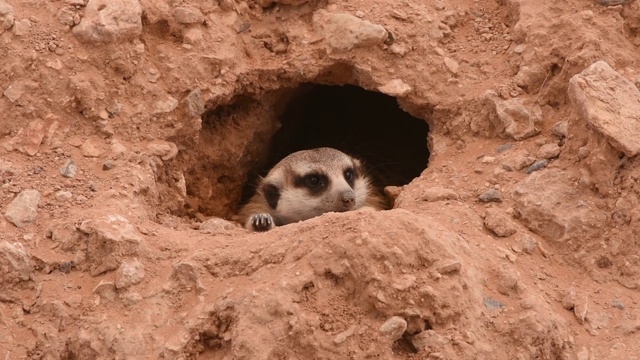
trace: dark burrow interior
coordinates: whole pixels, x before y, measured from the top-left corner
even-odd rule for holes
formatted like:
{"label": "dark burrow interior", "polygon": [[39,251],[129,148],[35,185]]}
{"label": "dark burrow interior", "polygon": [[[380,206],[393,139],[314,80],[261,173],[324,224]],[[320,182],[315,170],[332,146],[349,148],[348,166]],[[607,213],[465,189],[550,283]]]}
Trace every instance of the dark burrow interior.
{"label": "dark burrow interior", "polygon": [[264,176],[270,168],[286,156],[296,151],[321,147],[332,147],[361,159],[378,186],[383,187],[392,185],[399,186],[407,184],[421,173],[428,165],[430,153],[428,146],[429,127],[426,121],[415,117],[401,109],[396,98],[390,96],[351,85],[326,85],[307,83],[300,86],[284,107],[278,120],[281,126],[271,139],[268,155],[264,166],[249,175],[249,180],[243,191],[242,202],[246,201],[252,196],[255,183],[258,175]]}

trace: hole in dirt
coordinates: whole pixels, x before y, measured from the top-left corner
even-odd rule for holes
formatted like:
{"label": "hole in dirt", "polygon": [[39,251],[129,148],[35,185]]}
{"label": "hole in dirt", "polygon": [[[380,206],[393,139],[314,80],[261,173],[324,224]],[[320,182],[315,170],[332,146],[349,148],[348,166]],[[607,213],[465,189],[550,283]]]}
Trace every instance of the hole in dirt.
{"label": "hole in dirt", "polygon": [[394,354],[398,355],[413,354],[418,353],[418,349],[414,346],[409,335],[405,333],[402,337],[394,342],[392,346],[392,350]]}
{"label": "hole in dirt", "polygon": [[[263,176],[279,161],[295,151],[322,147],[332,147],[357,157],[363,161],[377,187],[406,185],[425,170],[429,161],[428,135],[429,129],[427,122],[402,110],[396,98],[351,85],[328,85],[306,83],[293,88],[285,88],[260,94],[238,94],[225,105],[210,106],[202,116],[202,126],[196,143],[186,138],[178,165],[185,178],[188,202],[179,209],[177,205],[170,209],[175,215],[203,215],[234,219],[241,206],[253,196],[258,177]],[[431,109],[416,108],[412,111],[424,112],[427,117]]]}
{"label": "hole in dirt", "polygon": [[426,121],[417,118],[401,109],[396,98],[380,93],[366,90],[355,85],[324,85],[308,83],[300,86],[290,98],[278,119],[281,126],[271,139],[267,158],[263,166],[252,173],[243,191],[242,202],[246,201],[253,195],[253,191],[258,175],[265,176],[268,170],[285,157],[293,152],[321,147],[332,147],[363,160],[376,185],[381,187],[406,185],[420,174],[427,167],[429,159],[428,137],[429,127]]}

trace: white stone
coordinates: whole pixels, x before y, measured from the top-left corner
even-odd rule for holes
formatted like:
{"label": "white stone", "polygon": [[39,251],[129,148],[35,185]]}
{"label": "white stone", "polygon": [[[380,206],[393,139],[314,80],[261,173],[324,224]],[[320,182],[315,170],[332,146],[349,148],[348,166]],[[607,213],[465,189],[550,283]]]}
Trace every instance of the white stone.
{"label": "white stone", "polygon": [[27,226],[36,220],[37,214],[37,210],[40,199],[40,193],[36,190],[24,190],[15,197],[8,206],[5,213],[5,218],[16,226],[22,228]]}
{"label": "white stone", "polygon": [[89,0],[85,9],[84,16],[78,25],[73,28],[73,34],[79,39],[86,42],[111,42],[129,39],[138,36],[142,30],[142,20],[141,22],[142,9],[138,0]]}
{"label": "white stone", "polygon": [[412,91],[412,87],[403,81],[399,79],[394,79],[379,87],[378,88],[379,91],[390,96],[399,97],[407,95],[408,93]]}
{"label": "white stone", "polygon": [[542,111],[540,107],[536,105],[529,107],[525,106],[520,99],[516,98],[507,100],[501,100],[494,91],[489,91],[484,94],[485,103],[489,106],[491,111],[489,118],[500,135],[511,137],[515,140],[522,140],[540,133],[540,126],[542,122]]}
{"label": "white stone", "polygon": [[625,78],[614,70],[605,61],[598,61],[582,72],[572,77],[569,84],[568,93],[579,115],[594,129],[605,137],[613,147],[630,157],[640,154],[640,101],[640,92],[633,83]]}
{"label": "white stone", "polygon": [[357,47],[368,47],[382,44],[388,37],[388,33],[384,27],[358,18],[352,15],[343,13],[330,13],[322,9],[314,12],[312,20],[314,30],[323,36],[332,48],[339,51],[348,51]]}
{"label": "white stone", "polygon": [[379,329],[380,332],[391,340],[394,341],[400,339],[406,330],[408,325],[405,319],[401,317],[397,316],[393,316],[383,324]]}

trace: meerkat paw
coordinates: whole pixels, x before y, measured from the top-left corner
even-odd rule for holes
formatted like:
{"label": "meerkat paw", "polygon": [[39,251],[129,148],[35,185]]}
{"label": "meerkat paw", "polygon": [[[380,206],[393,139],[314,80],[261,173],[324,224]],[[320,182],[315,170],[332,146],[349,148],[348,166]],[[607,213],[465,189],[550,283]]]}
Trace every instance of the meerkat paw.
{"label": "meerkat paw", "polygon": [[275,225],[274,221],[271,215],[266,213],[259,213],[261,214],[256,214],[251,217],[250,222],[250,229],[256,231],[267,231],[273,229]]}

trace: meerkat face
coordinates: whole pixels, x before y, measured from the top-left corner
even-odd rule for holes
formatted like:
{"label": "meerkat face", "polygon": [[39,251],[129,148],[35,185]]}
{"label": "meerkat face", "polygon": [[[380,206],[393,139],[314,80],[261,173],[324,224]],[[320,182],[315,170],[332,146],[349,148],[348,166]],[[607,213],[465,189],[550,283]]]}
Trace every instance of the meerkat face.
{"label": "meerkat face", "polygon": [[361,162],[337,150],[329,148],[320,148],[295,153],[287,157],[275,166],[262,183],[261,190],[273,212],[275,223],[284,224],[305,220],[329,212],[342,212],[358,209],[365,204],[369,191],[369,180],[363,173]]}

